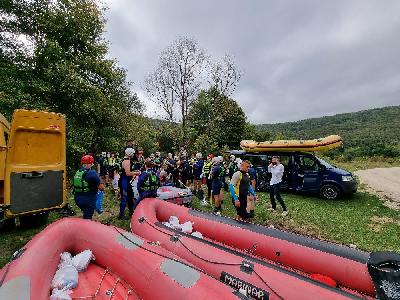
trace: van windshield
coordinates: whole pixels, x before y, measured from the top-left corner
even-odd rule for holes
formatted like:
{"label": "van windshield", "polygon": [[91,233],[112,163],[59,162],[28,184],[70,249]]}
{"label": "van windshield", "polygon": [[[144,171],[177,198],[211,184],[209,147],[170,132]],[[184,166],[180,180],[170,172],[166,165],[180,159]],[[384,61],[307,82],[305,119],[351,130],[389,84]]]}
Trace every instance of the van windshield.
{"label": "van windshield", "polygon": [[327,168],[332,168],[334,167],[327,162],[320,158],[315,156],[315,157],[319,162],[319,163]]}

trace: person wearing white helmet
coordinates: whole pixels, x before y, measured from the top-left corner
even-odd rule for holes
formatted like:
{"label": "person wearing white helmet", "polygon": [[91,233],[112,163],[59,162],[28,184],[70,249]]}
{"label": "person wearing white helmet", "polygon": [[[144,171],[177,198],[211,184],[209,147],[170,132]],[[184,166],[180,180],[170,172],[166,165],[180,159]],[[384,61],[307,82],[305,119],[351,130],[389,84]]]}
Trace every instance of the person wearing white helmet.
{"label": "person wearing white helmet", "polygon": [[120,196],[121,200],[120,205],[120,210],[118,218],[121,219],[129,219],[129,217],[125,217],[125,211],[126,205],[128,205],[129,215],[130,217],[133,212],[133,192],[132,187],[130,183],[134,176],[140,175],[140,171],[133,172],[132,165],[131,161],[135,154],[135,150],[132,148],[125,148],[125,155],[122,162],[122,172],[119,183],[120,189]]}
{"label": "person wearing white helmet", "polygon": [[194,187],[194,193],[199,199],[203,199],[203,191],[201,187],[202,183],[202,173],[203,169],[204,161],[202,157],[202,152],[201,154],[200,152],[196,154],[196,160],[194,164],[193,165]]}
{"label": "person wearing white helmet", "polygon": [[212,192],[214,200],[214,213],[218,213],[219,214],[222,209],[221,205],[222,203],[222,196],[223,198],[222,191],[225,174],[225,171],[222,165],[223,160],[223,156],[213,157],[213,164],[214,166],[212,170]]}

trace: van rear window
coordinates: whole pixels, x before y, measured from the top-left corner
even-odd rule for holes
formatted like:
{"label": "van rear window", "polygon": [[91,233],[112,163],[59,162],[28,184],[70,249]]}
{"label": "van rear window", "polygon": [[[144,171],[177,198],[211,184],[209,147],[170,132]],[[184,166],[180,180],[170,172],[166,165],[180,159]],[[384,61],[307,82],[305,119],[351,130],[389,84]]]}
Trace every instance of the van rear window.
{"label": "van rear window", "polygon": [[12,164],[21,165],[30,165],[34,166],[39,165],[46,165],[61,164],[63,150],[62,135],[58,132],[51,133],[47,132],[33,131],[17,130],[15,135],[14,144],[10,145],[12,148]]}

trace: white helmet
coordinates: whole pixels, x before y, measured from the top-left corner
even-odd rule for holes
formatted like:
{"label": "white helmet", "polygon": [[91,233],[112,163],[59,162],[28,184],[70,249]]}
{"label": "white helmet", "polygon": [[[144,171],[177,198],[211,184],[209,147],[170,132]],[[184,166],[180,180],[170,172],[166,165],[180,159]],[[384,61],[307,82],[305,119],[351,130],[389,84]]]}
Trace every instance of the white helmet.
{"label": "white helmet", "polygon": [[135,150],[132,148],[126,148],[125,151],[125,155],[129,157],[133,157],[135,153]]}
{"label": "white helmet", "polygon": [[234,155],[230,155],[230,159],[231,161],[235,161],[235,156]]}
{"label": "white helmet", "polygon": [[102,157],[106,157],[107,156],[107,152],[102,152]]}
{"label": "white helmet", "polygon": [[168,157],[169,159],[173,159],[173,157],[172,153],[168,153]]}
{"label": "white helmet", "polygon": [[239,168],[240,168],[242,161],[240,158],[236,158],[236,160],[235,161],[238,167]]}
{"label": "white helmet", "polygon": [[196,154],[196,158],[199,159],[203,158],[202,157],[202,152],[201,154],[200,152]]}
{"label": "white helmet", "polygon": [[212,160],[212,163],[215,164],[219,164],[223,162],[223,157],[221,156],[216,156],[218,157],[214,157]]}

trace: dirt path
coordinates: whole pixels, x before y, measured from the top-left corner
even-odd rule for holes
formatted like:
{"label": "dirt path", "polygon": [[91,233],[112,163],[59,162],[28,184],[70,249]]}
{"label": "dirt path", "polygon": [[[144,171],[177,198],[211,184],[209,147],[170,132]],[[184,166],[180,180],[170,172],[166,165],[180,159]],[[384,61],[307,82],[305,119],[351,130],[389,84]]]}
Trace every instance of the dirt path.
{"label": "dirt path", "polygon": [[359,177],[361,182],[366,184],[375,192],[382,198],[385,200],[385,204],[392,208],[396,209],[400,209],[400,167],[395,167],[391,168],[377,168],[373,169],[361,170],[354,173]]}

